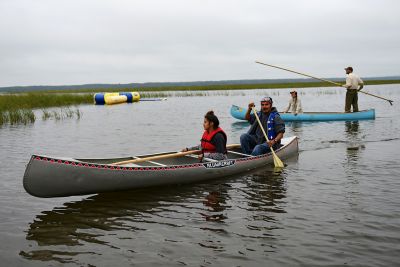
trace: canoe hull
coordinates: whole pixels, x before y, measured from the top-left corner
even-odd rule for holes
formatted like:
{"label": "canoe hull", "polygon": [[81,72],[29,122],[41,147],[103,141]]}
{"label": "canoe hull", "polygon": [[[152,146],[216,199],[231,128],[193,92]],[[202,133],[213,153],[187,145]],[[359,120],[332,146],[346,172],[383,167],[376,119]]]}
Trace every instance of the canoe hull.
{"label": "canoe hull", "polygon": [[[296,115],[289,113],[280,113],[281,118],[286,122],[293,121],[345,121],[364,120],[368,120],[375,119],[375,112],[374,108],[369,110],[365,110],[363,111],[346,113],[342,112],[310,112],[300,113]],[[232,105],[231,110],[231,115],[235,118],[241,120],[245,120],[245,115],[248,109]]]}
{"label": "canoe hull", "polygon": [[[82,160],[66,159],[61,159],[52,157],[33,155],[26,169],[23,181],[24,188],[29,194],[39,197],[61,197],[127,190],[156,186],[191,183],[195,183],[205,180],[216,179],[241,173],[268,165],[273,164],[273,159],[271,153],[256,157],[250,157],[235,159],[230,159],[216,162],[196,163],[180,165],[161,166],[145,166],[133,167],[108,164],[89,163]],[[297,137],[286,138],[287,143],[276,152],[279,157],[283,159],[298,154],[298,141]],[[120,161],[116,158],[113,162]]]}

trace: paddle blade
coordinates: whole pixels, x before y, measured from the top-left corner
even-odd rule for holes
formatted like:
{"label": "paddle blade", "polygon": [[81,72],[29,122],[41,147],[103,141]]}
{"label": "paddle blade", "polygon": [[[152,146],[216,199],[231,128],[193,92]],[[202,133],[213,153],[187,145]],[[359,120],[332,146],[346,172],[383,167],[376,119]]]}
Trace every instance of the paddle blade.
{"label": "paddle blade", "polygon": [[283,163],[278,156],[274,153],[273,154],[274,166],[278,168],[284,168],[284,164]]}

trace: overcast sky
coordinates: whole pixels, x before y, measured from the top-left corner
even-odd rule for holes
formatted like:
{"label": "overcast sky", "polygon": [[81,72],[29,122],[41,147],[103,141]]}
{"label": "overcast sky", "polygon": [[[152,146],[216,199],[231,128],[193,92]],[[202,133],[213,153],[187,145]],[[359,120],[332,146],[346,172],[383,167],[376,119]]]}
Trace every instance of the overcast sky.
{"label": "overcast sky", "polygon": [[219,80],[297,78],[301,76],[253,63],[257,60],[321,77],[344,77],[344,67],[350,65],[354,67],[354,72],[363,77],[400,75],[400,0],[359,0],[353,1],[331,0],[284,0],[274,1],[264,0],[230,1],[212,0],[45,0],[0,0],[0,87],[20,85],[64,85],[96,83],[163,82]]}

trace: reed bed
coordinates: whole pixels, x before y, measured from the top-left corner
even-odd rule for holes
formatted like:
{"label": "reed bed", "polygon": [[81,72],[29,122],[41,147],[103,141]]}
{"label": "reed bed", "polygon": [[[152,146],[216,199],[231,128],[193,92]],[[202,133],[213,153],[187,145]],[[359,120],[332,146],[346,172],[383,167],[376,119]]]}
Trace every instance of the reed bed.
{"label": "reed bed", "polygon": [[[169,86],[156,86],[152,87],[148,86],[139,87],[135,86],[127,87],[94,88],[84,88],[74,89],[73,87],[66,89],[71,93],[92,93],[90,94],[101,92],[122,92],[139,91],[141,95],[145,92],[156,92],[179,91],[206,91],[241,90],[264,89],[302,88],[315,87],[335,87],[337,86],[326,82],[291,82],[285,83],[245,84],[226,84],[204,85]],[[365,80],[365,85],[392,84],[396,84],[400,83],[400,80]],[[45,90],[40,92],[51,93],[65,93],[66,90],[59,90]],[[344,85],[345,81],[338,81]]]}
{"label": "reed bed", "polygon": [[32,110],[24,109],[18,109],[20,110],[0,111],[0,125],[8,123],[11,125],[20,124],[20,123],[26,125],[26,124],[35,122],[36,118],[35,114]]}
{"label": "reed bed", "polygon": [[[73,89],[68,89],[68,93],[86,93],[113,92],[122,92],[139,91],[141,95],[145,92],[157,92],[180,91],[199,91],[197,92],[206,91],[213,91],[236,90],[268,89],[296,88],[315,87],[332,87],[333,85],[329,83],[323,82],[305,82],[303,83],[296,83],[256,84],[243,84],[203,85],[173,86],[151,87],[140,87],[112,88],[114,87],[106,88],[97,88]],[[47,90],[39,92],[54,94],[65,93],[65,90]],[[193,92],[191,96],[193,96]]]}
{"label": "reed bed", "polygon": [[57,94],[52,94],[40,92],[41,93],[28,93],[8,94],[0,95],[0,111],[23,109],[50,108],[49,107],[65,106],[78,105],[82,104],[93,103],[93,94],[73,94],[69,93]]}
{"label": "reed bed", "polygon": [[[212,85],[190,86],[169,86],[155,87],[133,88],[99,88],[93,89],[89,88],[83,89],[54,90],[48,91],[41,91],[0,95],[0,125],[7,123],[13,124],[20,123],[26,124],[33,123],[36,118],[33,109],[43,109],[42,120],[53,119],[58,120],[75,117],[79,120],[82,115],[79,109],[75,110],[71,110],[69,106],[85,104],[93,104],[93,94],[97,92],[123,92],[138,91],[142,98],[190,97],[196,96],[201,97],[215,95],[222,96],[239,95],[246,96],[245,90],[260,89],[256,94],[264,95],[268,89],[298,88],[317,87],[334,87],[334,85],[324,82],[306,82],[298,83],[254,84],[236,84]],[[366,85],[389,84],[400,83],[400,80],[370,80],[365,82]],[[323,94],[328,95],[338,93],[335,91],[327,90],[316,94]],[[56,107],[69,107],[58,111],[49,111],[46,109]],[[270,91],[267,93],[275,96],[279,95],[279,91]]]}
{"label": "reed bed", "polygon": [[68,107],[66,108],[61,108],[61,109],[57,111],[57,110],[50,111],[45,109],[42,110],[42,120],[54,119],[57,120],[70,119],[76,117],[76,119],[80,119],[82,115],[82,113],[79,109],[73,110]]}
{"label": "reed bed", "polygon": [[[36,120],[36,116],[34,110],[22,109],[16,109],[18,110],[4,111],[0,111],[0,125],[7,124],[13,125],[18,124],[22,124],[26,125],[30,123],[34,123]],[[50,111],[45,109],[42,110],[42,120],[47,120],[52,119],[57,120],[70,119],[75,118],[79,120],[82,116],[82,112],[78,109],[74,110],[67,108],[68,109],[63,109]]]}
{"label": "reed bed", "polygon": [[72,110],[69,108],[51,112],[44,109],[59,106],[66,106],[84,104],[93,102],[93,97],[89,94],[60,94],[58,95],[42,93],[21,93],[19,94],[8,94],[0,95],[0,126],[7,123],[11,125],[18,124],[26,124],[35,122],[36,118],[35,114],[33,110],[36,109],[41,108],[43,111],[42,119],[47,119],[52,118],[59,120],[67,118],[71,118],[76,116],[79,120],[82,114],[79,110]]}

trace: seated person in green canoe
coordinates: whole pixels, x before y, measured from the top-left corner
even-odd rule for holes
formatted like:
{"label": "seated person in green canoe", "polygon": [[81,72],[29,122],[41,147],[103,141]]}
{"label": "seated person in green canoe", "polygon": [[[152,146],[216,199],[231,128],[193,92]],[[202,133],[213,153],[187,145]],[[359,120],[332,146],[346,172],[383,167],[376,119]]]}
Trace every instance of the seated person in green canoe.
{"label": "seated person in green canoe", "polygon": [[223,160],[227,159],[227,150],[226,146],[227,142],[227,136],[223,130],[219,126],[219,121],[217,117],[212,110],[205,114],[203,123],[204,131],[203,135],[201,139],[201,144],[197,146],[192,147],[183,149],[182,152],[193,150],[200,150],[203,152],[198,156],[201,161],[203,157],[212,159],[217,160]]}
{"label": "seated person in green canoe", "polygon": [[285,125],[276,108],[272,106],[273,102],[271,97],[264,97],[261,101],[261,111],[258,111],[257,114],[268,139],[267,141],[262,130],[254,114],[251,114],[252,108],[255,106],[253,102],[248,105],[248,109],[245,117],[251,125],[248,133],[245,133],[240,136],[240,142],[242,150],[245,154],[250,154],[254,156],[265,154],[271,151],[270,148],[272,146],[274,150],[278,149],[281,145],[281,140],[285,132]]}

